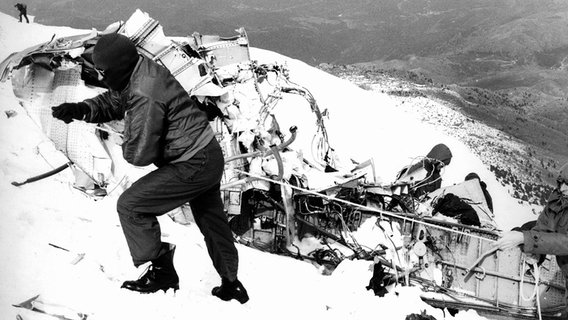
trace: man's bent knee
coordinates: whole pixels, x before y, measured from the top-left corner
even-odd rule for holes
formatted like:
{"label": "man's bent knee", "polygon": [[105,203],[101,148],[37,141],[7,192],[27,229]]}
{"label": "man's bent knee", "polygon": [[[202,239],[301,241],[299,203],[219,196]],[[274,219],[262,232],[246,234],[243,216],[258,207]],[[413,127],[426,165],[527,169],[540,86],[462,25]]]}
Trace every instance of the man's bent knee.
{"label": "man's bent knee", "polygon": [[129,194],[128,190],[124,191],[119,197],[117,201],[117,211],[120,215],[129,216],[133,216],[134,212],[133,208],[134,206],[134,202],[132,198]]}

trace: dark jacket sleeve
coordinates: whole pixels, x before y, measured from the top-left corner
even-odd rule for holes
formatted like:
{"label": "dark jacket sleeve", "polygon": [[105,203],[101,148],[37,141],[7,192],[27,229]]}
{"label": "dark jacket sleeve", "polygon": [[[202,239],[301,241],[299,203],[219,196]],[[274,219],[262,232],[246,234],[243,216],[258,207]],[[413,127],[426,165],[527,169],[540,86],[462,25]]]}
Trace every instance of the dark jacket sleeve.
{"label": "dark jacket sleeve", "polygon": [[122,106],[120,102],[120,93],[112,91],[107,91],[95,97],[84,101],[90,108],[90,113],[86,116],[85,121],[92,123],[99,123],[108,122],[114,120],[121,120],[123,117]]}
{"label": "dark jacket sleeve", "polygon": [[125,112],[125,124],[124,141],[122,145],[123,153],[123,157],[130,163],[137,166],[145,166],[154,163],[160,163],[162,158],[162,142],[163,132],[166,121],[166,109],[165,105],[154,100],[150,97],[142,96],[134,96],[129,103],[132,106]]}
{"label": "dark jacket sleeve", "polygon": [[539,216],[535,226],[530,230],[523,232],[524,238],[524,251],[528,253],[539,254],[562,255],[568,255],[568,235],[566,234],[555,232],[555,227],[550,224],[554,223],[554,213],[545,209]]}

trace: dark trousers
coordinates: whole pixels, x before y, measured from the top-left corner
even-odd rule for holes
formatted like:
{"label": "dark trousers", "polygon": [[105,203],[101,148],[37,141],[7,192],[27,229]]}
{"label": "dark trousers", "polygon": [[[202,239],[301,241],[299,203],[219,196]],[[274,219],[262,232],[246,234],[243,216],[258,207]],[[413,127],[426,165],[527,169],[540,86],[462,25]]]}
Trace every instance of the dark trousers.
{"label": "dark trousers", "polygon": [[212,139],[211,143],[189,160],[182,162],[169,164],[159,168],[138,180],[120,196],[117,205],[117,209],[121,223],[135,267],[161,256],[164,252],[161,240],[161,232],[157,217],[189,202],[195,220],[203,235],[210,256],[214,266],[220,276],[232,280],[236,279],[238,267],[238,255],[220,195],[220,182],[224,167],[224,161],[221,149],[216,139]]}
{"label": "dark trousers", "polygon": [[27,16],[27,13],[23,12],[24,13],[20,13],[19,18],[19,22],[22,22],[22,16],[25,17],[25,18],[28,24],[29,22],[29,20]]}

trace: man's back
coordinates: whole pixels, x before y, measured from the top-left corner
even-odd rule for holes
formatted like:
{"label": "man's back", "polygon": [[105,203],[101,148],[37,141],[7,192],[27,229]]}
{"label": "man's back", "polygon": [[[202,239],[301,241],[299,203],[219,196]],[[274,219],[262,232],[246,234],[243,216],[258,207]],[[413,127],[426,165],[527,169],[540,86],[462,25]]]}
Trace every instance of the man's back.
{"label": "man's back", "polygon": [[196,101],[190,98],[188,94],[179,83],[167,69],[144,56],[141,56],[131,75],[127,87],[122,91],[110,91],[94,98],[85,100],[92,110],[86,121],[95,123],[124,118],[125,124],[125,134],[123,144],[123,155],[128,162],[135,165],[146,165],[153,163],[158,166],[174,161],[183,161],[189,159],[214,138],[214,134],[209,125],[205,111],[201,109]]}
{"label": "man's back", "polygon": [[23,13],[24,12],[26,11],[27,7],[27,5],[22,3],[18,3],[15,5],[18,10]]}
{"label": "man's back", "polygon": [[130,92],[134,95],[143,95],[147,99],[155,101],[159,105],[167,105],[164,120],[168,126],[165,131],[165,136],[162,136],[164,161],[186,160],[208,144],[215,136],[210,126],[205,111],[200,108],[195,100],[191,99],[188,94],[168,70],[150,59],[143,56],[131,79]]}

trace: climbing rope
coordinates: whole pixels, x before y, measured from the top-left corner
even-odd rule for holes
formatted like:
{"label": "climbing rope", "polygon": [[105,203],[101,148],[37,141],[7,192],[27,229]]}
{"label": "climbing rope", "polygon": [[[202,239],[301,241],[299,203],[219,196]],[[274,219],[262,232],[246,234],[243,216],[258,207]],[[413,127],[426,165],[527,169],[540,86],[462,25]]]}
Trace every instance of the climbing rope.
{"label": "climbing rope", "polygon": [[[537,261],[533,259],[529,259],[531,260],[527,262],[526,255],[523,255],[522,264],[521,262],[522,269],[520,270],[521,274],[520,285],[520,294],[524,301],[532,301],[536,296],[537,312],[540,320],[542,320],[539,292],[540,270]],[[523,269],[524,269],[525,264],[532,266],[533,273],[535,285],[532,293],[530,297],[526,297],[523,290],[524,281],[524,277],[525,273]]]}

